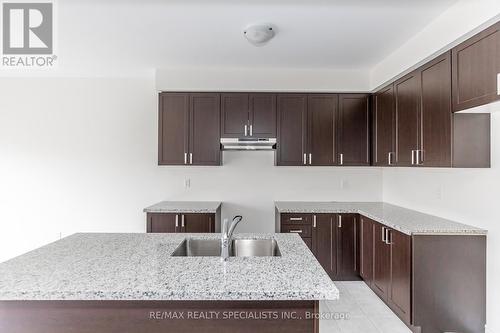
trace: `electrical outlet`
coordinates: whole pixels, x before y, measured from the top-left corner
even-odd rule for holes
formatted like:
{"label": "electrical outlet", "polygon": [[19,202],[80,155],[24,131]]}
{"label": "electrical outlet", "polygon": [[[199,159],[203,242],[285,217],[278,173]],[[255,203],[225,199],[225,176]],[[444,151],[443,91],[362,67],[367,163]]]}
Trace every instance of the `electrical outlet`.
{"label": "electrical outlet", "polygon": [[186,178],[184,181],[184,187],[185,189],[189,189],[191,186],[191,182],[190,178]]}

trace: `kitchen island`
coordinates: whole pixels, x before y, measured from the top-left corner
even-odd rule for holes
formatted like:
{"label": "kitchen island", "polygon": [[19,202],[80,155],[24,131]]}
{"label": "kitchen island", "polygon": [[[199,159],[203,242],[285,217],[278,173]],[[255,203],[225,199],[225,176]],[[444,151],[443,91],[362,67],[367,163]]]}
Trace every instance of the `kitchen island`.
{"label": "kitchen island", "polygon": [[318,332],[318,300],[333,300],[338,298],[338,290],[299,236],[290,234],[239,234],[234,239],[274,239],[279,247],[279,256],[257,257],[232,257],[224,262],[218,257],[170,256],[186,238],[217,239],[218,234],[76,234],[0,264],[0,332],[7,332],[178,332]]}

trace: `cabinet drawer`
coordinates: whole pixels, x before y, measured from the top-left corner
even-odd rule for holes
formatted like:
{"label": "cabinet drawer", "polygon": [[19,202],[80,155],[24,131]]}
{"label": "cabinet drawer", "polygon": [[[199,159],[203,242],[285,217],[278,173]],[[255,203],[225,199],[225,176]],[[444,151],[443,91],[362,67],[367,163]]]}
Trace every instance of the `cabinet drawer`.
{"label": "cabinet drawer", "polygon": [[312,219],[312,215],[310,214],[281,214],[281,224],[310,224]]}
{"label": "cabinet drawer", "polygon": [[303,238],[311,237],[312,234],[310,225],[282,225],[281,228],[281,232],[284,233],[296,233],[298,234]]}

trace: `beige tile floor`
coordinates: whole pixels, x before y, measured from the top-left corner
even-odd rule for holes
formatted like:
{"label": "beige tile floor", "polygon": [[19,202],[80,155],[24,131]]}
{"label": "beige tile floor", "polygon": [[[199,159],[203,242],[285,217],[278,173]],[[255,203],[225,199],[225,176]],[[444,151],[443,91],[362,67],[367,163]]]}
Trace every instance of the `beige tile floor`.
{"label": "beige tile floor", "polygon": [[340,292],[340,300],[320,302],[320,310],[324,319],[320,319],[320,333],[412,333],[405,325],[373,292],[364,282],[352,282],[335,282]]}

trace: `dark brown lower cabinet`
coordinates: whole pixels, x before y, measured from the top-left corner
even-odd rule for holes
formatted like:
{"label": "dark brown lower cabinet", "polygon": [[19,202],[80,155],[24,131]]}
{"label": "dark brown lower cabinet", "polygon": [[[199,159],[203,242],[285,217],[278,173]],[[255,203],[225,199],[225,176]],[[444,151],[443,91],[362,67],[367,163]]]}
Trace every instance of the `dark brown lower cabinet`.
{"label": "dark brown lower cabinet", "polygon": [[[161,301],[87,301],[57,300],[55,301],[0,301],[0,332],[5,333],[94,333],[98,332],[117,333],[135,333],[139,332],[158,333],[172,332],[179,333],[284,333],[319,333],[319,301]],[[234,316],[226,316],[226,314],[238,314]]]}
{"label": "dark brown lower cabinet", "polygon": [[390,248],[390,280],[388,296],[388,303],[391,308],[404,322],[409,323],[411,322],[411,292],[412,288],[411,283],[411,237],[398,231],[392,229],[388,229],[386,239],[387,244]]}
{"label": "dark brown lower cabinet", "polygon": [[390,280],[390,247],[386,244],[385,240],[386,228],[382,225],[378,223],[374,223],[373,232],[374,232],[373,245],[373,276],[371,285],[374,292],[382,299],[386,300],[388,295]]}
{"label": "dark brown lower cabinet", "polygon": [[365,282],[371,287],[373,276],[373,258],[374,250],[373,252],[374,236],[374,222],[371,220],[363,216],[360,216],[360,229],[359,233],[360,241],[359,245],[360,249],[360,275]]}
{"label": "dark brown lower cabinet", "polygon": [[315,246],[314,253],[318,261],[332,279],[335,279],[337,275],[337,257],[336,253],[337,241],[337,222],[336,215],[332,214],[316,214]]}
{"label": "dark brown lower cabinet", "polygon": [[359,219],[357,214],[337,214],[338,225],[337,226],[337,267],[338,265],[336,280],[359,280],[359,232],[358,234],[359,226],[358,221]]}
{"label": "dark brown lower cabinet", "polygon": [[359,280],[359,262],[360,258],[358,249],[359,245],[359,223],[357,214],[281,214],[280,221],[280,232],[287,233],[298,233],[311,249],[318,261],[333,280]]}
{"label": "dark brown lower cabinet", "polygon": [[185,213],[187,214],[179,213],[178,214],[172,213],[147,213],[147,232],[150,233],[215,233],[215,226],[216,214],[203,214]]}

